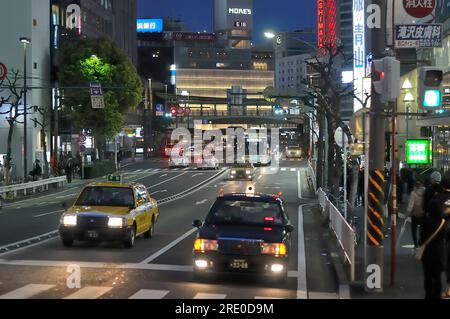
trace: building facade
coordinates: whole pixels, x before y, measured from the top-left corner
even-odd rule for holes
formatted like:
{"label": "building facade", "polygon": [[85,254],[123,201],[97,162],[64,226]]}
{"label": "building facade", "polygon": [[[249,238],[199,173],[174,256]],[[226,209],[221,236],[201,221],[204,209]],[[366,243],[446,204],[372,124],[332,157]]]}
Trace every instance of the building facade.
{"label": "building facade", "polygon": [[[44,156],[50,157],[50,153],[44,154],[41,141],[40,128],[35,126],[33,122],[35,118],[42,122],[40,115],[29,106],[35,106],[43,107],[51,105],[50,45],[50,14],[49,10],[50,6],[49,0],[36,1],[32,0],[21,0],[17,1],[0,1],[0,11],[4,15],[0,22],[0,36],[2,43],[0,50],[0,60],[8,69],[8,77],[13,80],[13,70],[18,71],[18,80],[15,87],[19,92],[23,89],[24,71],[24,53],[23,46],[19,39],[24,36],[30,39],[31,43],[27,45],[26,73],[27,81],[27,107],[28,111],[27,122],[27,166],[24,171],[29,172],[35,159],[43,160]],[[24,175],[23,157],[24,153],[24,137],[23,116],[20,116],[15,126],[12,137],[12,178],[17,179]],[[5,114],[0,116],[0,161],[3,165],[7,150],[7,139],[9,131],[8,120],[12,114]],[[7,98],[10,94],[8,88],[4,87],[7,82],[1,82],[0,96]],[[2,106],[1,112],[6,112],[11,106],[7,104]],[[23,98],[20,103],[19,112],[23,112]],[[47,133],[46,140],[49,145],[49,134]]]}
{"label": "building facade", "polygon": [[300,92],[306,89],[305,85],[307,78],[307,67],[306,62],[311,58],[311,54],[304,54],[302,55],[297,55],[285,57],[280,58],[276,60],[276,64],[275,73],[276,78],[275,82],[278,89],[288,89],[290,88],[295,89]]}

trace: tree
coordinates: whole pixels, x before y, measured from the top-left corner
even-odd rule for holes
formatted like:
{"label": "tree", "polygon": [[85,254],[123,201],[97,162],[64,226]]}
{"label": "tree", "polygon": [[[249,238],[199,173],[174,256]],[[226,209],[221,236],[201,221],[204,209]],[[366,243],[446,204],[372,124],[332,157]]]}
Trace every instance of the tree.
{"label": "tree", "polygon": [[[5,165],[5,180],[6,184],[11,184],[12,160],[12,139],[16,124],[24,124],[18,118],[23,117],[24,113],[19,107],[21,103],[24,93],[23,87],[18,87],[17,83],[19,79],[19,71],[13,69],[11,72],[12,76],[8,76],[0,84],[1,91],[0,92],[0,114],[7,115],[6,119],[9,125],[7,141],[7,151]],[[30,106],[26,110],[32,109]]]}
{"label": "tree", "polygon": [[50,106],[38,107],[40,106],[34,106],[35,114],[40,114],[41,118],[39,119],[36,117],[32,119],[36,127],[39,126],[41,143],[43,148],[44,170],[44,178],[48,178],[50,174],[49,165],[47,157],[47,130],[51,123],[51,110]]}
{"label": "tree", "polygon": [[317,56],[306,63],[316,72],[319,81],[318,85],[310,85],[305,97],[302,99],[304,104],[315,109],[318,114],[320,130],[319,134],[320,136],[319,141],[321,142],[324,135],[324,128],[326,125],[328,133],[326,137],[326,141],[328,148],[328,154],[323,154],[323,145],[319,145],[318,168],[318,184],[322,184],[322,163],[326,164],[327,183],[326,187],[337,197],[339,188],[339,183],[342,176],[342,169],[343,163],[342,159],[343,151],[336,143],[334,139],[334,132],[339,126],[347,136],[349,141],[352,142],[352,135],[349,127],[345,124],[340,115],[342,100],[346,97],[350,97],[358,99],[365,106],[371,96],[367,96],[364,102],[356,95],[351,84],[347,85],[342,85],[340,73],[342,66],[353,62],[353,57],[349,58],[344,56],[341,46],[335,46],[330,43],[324,45],[320,56]]}
{"label": "tree", "polygon": [[[142,97],[143,87],[138,75],[136,69],[127,55],[119,49],[113,41],[107,38],[99,39],[85,39],[64,46],[59,57],[60,69],[59,75],[60,85],[64,90],[63,110],[73,122],[74,126],[80,130],[84,129],[94,135],[97,149],[102,158],[102,146],[105,140],[111,138],[123,128],[124,116],[130,109],[135,109]],[[104,89],[105,109],[91,109],[89,83],[100,83]]]}

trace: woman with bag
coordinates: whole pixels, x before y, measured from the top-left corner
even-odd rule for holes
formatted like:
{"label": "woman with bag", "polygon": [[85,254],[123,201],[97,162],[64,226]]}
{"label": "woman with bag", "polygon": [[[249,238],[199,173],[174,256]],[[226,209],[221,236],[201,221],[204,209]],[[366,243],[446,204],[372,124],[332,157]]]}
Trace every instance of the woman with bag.
{"label": "woman with bag", "polygon": [[418,227],[421,227],[422,221],[425,213],[424,210],[424,203],[423,205],[424,198],[424,194],[426,189],[422,181],[418,180],[415,184],[414,188],[410,195],[407,210],[407,214],[411,219],[412,237],[415,249],[419,248],[418,247],[418,243],[417,234]]}
{"label": "woman with bag", "polygon": [[[423,230],[421,240],[425,240],[419,248],[416,255],[417,258],[422,260],[424,275],[424,280],[426,299],[441,299],[442,287],[442,273],[444,270],[445,246],[445,230],[447,226],[446,220],[444,218],[444,203],[450,199],[450,193],[439,192],[434,195],[429,204],[429,210],[425,216],[423,222]],[[446,177],[443,186],[447,188],[446,186],[450,186],[450,179]]]}

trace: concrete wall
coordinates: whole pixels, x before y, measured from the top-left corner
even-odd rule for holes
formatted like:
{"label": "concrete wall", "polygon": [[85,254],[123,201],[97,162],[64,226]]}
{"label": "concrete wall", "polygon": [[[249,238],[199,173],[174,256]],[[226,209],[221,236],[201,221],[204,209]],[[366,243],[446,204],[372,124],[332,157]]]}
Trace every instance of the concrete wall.
{"label": "concrete wall", "polygon": [[[19,86],[23,88],[23,47],[19,41],[19,37],[27,37],[31,39],[32,43],[28,45],[27,54],[27,69],[28,87],[50,87],[49,46],[50,29],[49,27],[50,19],[49,0],[17,0],[15,1],[0,1],[0,10],[2,17],[0,24],[0,38],[2,42],[0,49],[0,62],[4,63],[9,70],[19,70],[20,74]],[[17,124],[13,137],[13,146],[12,159],[14,167],[13,172],[16,178],[23,175],[23,125]],[[28,145],[27,149],[28,157],[28,171],[30,170],[36,157],[36,153],[41,151],[38,131],[31,120],[37,116],[33,111],[29,111],[27,130],[28,138]],[[28,91],[28,106],[38,105],[39,106],[50,105],[50,89],[34,89]],[[9,126],[5,119],[6,115],[1,115],[0,120],[0,155],[6,154],[7,138]],[[0,94],[4,96],[9,93],[5,90]],[[4,107],[1,111],[5,111],[8,107]]]}

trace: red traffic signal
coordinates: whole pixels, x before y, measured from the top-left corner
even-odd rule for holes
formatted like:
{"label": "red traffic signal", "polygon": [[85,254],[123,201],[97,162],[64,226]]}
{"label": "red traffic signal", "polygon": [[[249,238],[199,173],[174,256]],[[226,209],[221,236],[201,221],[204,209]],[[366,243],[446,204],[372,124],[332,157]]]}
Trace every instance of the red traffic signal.
{"label": "red traffic signal", "polygon": [[173,117],[177,116],[178,114],[178,108],[176,107],[171,107],[171,108],[170,112]]}

